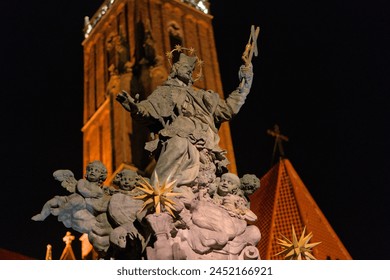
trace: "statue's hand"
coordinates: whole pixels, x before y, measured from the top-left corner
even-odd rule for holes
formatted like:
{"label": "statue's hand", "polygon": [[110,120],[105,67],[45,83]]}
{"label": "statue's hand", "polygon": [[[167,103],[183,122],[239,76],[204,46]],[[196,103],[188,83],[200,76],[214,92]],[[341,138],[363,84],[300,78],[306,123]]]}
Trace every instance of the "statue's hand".
{"label": "statue's hand", "polygon": [[131,112],[132,107],[130,106],[135,105],[134,99],[130,96],[130,94],[123,90],[116,95],[116,99],[127,111]]}
{"label": "statue's hand", "polygon": [[251,63],[247,66],[243,65],[242,64],[239,70],[239,80],[245,79],[245,83],[250,85],[252,83],[253,75],[253,67]]}
{"label": "statue's hand", "polygon": [[131,98],[129,94],[125,91],[122,90],[122,91],[117,94],[116,96],[116,100],[121,103],[122,103],[122,104],[126,102],[127,103],[129,102],[129,98]]}
{"label": "statue's hand", "polygon": [[240,86],[239,84],[238,90],[241,94],[246,96],[249,92],[252,84],[253,76],[253,67],[251,63],[248,66],[244,65],[241,66],[238,73],[240,81]]}

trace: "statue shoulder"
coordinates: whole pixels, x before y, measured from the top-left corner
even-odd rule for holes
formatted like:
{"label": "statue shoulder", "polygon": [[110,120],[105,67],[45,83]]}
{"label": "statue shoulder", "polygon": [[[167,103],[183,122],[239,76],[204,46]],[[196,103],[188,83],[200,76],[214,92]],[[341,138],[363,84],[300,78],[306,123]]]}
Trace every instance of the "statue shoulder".
{"label": "statue shoulder", "polygon": [[220,100],[219,94],[211,90],[205,90],[202,89],[198,90],[198,96],[201,96],[202,99],[204,104],[205,104],[209,111],[214,111],[216,107]]}
{"label": "statue shoulder", "polygon": [[163,85],[158,86],[147,98],[146,100],[153,103],[156,102],[163,100],[169,99],[171,96],[171,87],[168,85],[163,84]]}

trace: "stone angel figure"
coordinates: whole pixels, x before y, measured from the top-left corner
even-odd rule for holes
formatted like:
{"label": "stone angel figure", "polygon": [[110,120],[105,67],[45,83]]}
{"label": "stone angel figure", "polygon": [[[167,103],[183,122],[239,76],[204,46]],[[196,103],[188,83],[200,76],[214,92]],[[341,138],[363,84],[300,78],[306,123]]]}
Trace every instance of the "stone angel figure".
{"label": "stone angel figure", "polygon": [[32,217],[32,220],[37,221],[44,221],[50,214],[58,217],[58,221],[62,222],[67,228],[72,228],[81,233],[89,233],[96,222],[95,213],[96,209],[101,208],[101,199],[104,195],[102,185],[107,176],[107,171],[105,166],[99,161],[93,161],[87,165],[85,179],[76,180],[72,171],[68,170],[58,170],[53,173],[53,177],[60,182],[62,186],[72,194],[64,196],[55,196],[45,203],[40,213]]}
{"label": "stone angel figure", "polygon": [[74,176],[73,172],[69,170],[64,170],[60,169],[62,170],[58,170],[53,173],[53,177],[58,181],[61,182],[61,186],[63,187],[71,193],[73,193],[76,191],[77,181]]}
{"label": "stone angel figure", "polygon": [[[57,216],[66,208],[65,206],[71,198],[77,198],[77,196],[68,195],[70,196],[56,196],[46,202],[43,207],[40,213],[32,217],[32,220],[37,221],[42,221],[46,219],[50,214]],[[53,173],[53,176],[56,180],[61,182],[61,186],[74,195],[77,185],[77,181],[74,176],[73,172],[69,170],[58,170]]]}

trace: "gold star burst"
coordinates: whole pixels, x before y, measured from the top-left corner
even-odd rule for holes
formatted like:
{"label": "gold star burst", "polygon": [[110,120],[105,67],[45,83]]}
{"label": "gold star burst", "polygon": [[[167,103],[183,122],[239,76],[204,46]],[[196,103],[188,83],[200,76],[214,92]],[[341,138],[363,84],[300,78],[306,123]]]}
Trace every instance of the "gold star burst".
{"label": "gold star burst", "polygon": [[311,254],[312,248],[316,246],[322,242],[310,243],[309,242],[313,235],[311,232],[306,236],[305,235],[306,228],[305,226],[302,233],[298,241],[293,225],[292,227],[292,242],[286,237],[281,234],[284,239],[278,239],[277,245],[278,243],[285,250],[283,250],[274,256],[280,255],[284,255],[284,259],[289,260],[315,260],[316,258]]}
{"label": "gold star burst", "polygon": [[136,199],[143,199],[144,203],[140,211],[154,207],[156,214],[160,214],[162,211],[166,210],[170,215],[174,216],[172,210],[176,210],[174,206],[175,202],[170,198],[180,194],[172,192],[173,189],[176,182],[175,180],[170,182],[168,176],[167,180],[160,185],[157,174],[156,175],[156,186],[152,186],[148,181],[141,177],[143,183],[139,183],[141,186],[136,187],[145,194],[134,197]]}

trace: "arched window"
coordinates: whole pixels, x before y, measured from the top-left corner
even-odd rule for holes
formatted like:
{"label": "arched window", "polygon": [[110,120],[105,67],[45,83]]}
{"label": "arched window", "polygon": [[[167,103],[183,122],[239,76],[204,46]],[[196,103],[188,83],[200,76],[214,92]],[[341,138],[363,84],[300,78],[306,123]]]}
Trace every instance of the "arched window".
{"label": "arched window", "polygon": [[[182,30],[178,24],[175,22],[173,21],[168,24],[168,29],[170,45],[170,50],[174,49],[176,45],[180,45],[183,46],[183,35]],[[172,63],[174,63],[178,61],[179,57],[179,52],[174,52],[173,55],[172,59]]]}

